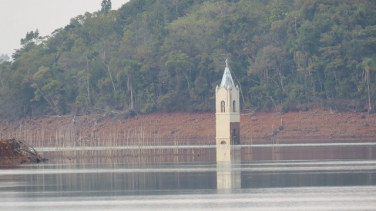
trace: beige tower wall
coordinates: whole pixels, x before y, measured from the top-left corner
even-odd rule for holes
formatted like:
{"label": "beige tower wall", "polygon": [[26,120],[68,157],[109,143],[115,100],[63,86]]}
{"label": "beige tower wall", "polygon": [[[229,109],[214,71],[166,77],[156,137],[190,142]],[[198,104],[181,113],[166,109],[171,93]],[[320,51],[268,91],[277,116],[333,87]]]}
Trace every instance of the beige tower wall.
{"label": "beige tower wall", "polygon": [[230,116],[228,115],[224,115],[220,113],[216,115],[216,144],[218,145],[222,143],[223,141],[227,144],[230,144]]}
{"label": "beige tower wall", "polygon": [[[232,88],[231,90],[227,90],[226,88],[220,88],[216,89],[216,113],[221,113],[221,105],[222,99],[225,103],[225,113],[234,113],[239,113],[240,109],[239,92],[240,91],[236,88]],[[233,102],[235,99],[235,112],[234,112],[233,107]]]}
{"label": "beige tower wall", "polygon": [[[240,122],[239,89],[235,88],[229,89],[223,88],[216,88],[216,144],[219,145],[224,142],[228,145],[230,145],[232,138],[236,137],[237,139],[233,144],[240,144]],[[225,104],[224,112],[222,111],[221,104],[223,100]],[[235,128],[235,134],[233,133]],[[235,105],[234,103],[235,100]]]}

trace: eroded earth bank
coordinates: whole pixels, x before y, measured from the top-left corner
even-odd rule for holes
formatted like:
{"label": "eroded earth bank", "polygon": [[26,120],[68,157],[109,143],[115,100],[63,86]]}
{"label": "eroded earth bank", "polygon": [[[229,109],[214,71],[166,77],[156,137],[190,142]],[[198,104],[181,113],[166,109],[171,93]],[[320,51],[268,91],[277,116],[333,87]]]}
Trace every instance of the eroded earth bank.
{"label": "eroded earth bank", "polygon": [[[30,144],[39,145],[54,145],[56,141],[74,140],[78,142],[83,141],[109,140],[123,145],[126,139],[130,145],[130,140],[136,140],[150,143],[158,139],[158,144],[174,144],[178,139],[180,143],[184,142],[206,144],[215,144],[215,113],[177,113],[155,113],[143,115],[136,115],[130,118],[125,118],[124,116],[107,113],[83,116],[71,116],[29,117],[14,121],[6,120],[1,120],[0,124],[1,138],[13,138],[26,141]],[[270,112],[242,113],[241,118],[241,135],[243,143],[254,143],[267,142],[272,138],[276,138],[281,142],[328,141],[328,142],[347,139],[353,140],[364,139],[372,140],[376,135],[376,114],[349,112],[339,112],[323,109],[312,109],[308,111],[291,112],[282,114]]]}

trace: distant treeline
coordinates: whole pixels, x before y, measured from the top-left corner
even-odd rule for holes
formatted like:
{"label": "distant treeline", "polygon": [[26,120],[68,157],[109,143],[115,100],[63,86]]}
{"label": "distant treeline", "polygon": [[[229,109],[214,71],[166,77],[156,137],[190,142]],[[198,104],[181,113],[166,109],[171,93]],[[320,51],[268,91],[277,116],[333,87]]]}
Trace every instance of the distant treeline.
{"label": "distant treeline", "polygon": [[294,109],[306,109],[314,103],[340,109],[373,111],[376,99],[376,1],[372,0],[180,0],[132,0],[117,10],[111,10],[110,0],[104,0],[98,12],[84,14],[71,19],[70,24],[53,32],[50,36],[42,37],[37,30],[29,32],[21,41],[22,47],[12,55],[13,61],[0,63],[0,117],[21,117],[27,115],[86,114],[98,111],[135,111],[144,113],[156,111],[214,111],[214,89],[220,82],[225,65],[224,61],[228,57],[235,83],[241,86],[242,109],[278,110],[283,112]]}

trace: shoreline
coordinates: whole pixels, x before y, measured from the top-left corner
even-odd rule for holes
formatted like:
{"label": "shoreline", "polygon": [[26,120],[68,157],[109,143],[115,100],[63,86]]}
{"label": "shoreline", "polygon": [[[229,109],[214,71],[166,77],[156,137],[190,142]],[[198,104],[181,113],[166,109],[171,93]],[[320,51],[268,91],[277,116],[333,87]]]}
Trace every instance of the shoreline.
{"label": "shoreline", "polygon": [[[37,147],[41,145],[52,145],[69,140],[92,142],[96,140],[110,140],[114,144],[119,144],[141,142],[145,145],[149,145],[157,141],[159,145],[166,145],[179,143],[192,144],[210,144],[215,143],[215,114],[210,112],[200,113],[175,112],[169,113],[156,112],[149,114],[127,118],[120,116],[114,116],[106,113],[81,116],[68,115],[64,116],[34,117],[28,117],[17,120],[0,120],[0,134],[2,139],[11,138],[25,141],[31,145]],[[305,111],[290,112],[285,114],[269,112],[241,113],[241,143],[267,143],[272,141],[281,143],[310,142],[331,142],[357,140],[373,141],[376,137],[376,114],[359,113],[351,112],[334,113],[330,110],[318,108]]]}

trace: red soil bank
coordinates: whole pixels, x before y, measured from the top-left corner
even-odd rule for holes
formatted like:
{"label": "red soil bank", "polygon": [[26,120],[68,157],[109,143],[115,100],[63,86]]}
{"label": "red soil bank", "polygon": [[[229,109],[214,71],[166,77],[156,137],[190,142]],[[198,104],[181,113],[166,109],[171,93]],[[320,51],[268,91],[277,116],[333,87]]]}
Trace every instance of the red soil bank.
{"label": "red soil bank", "polygon": [[[174,113],[156,113],[141,115],[129,118],[99,114],[84,116],[71,116],[29,117],[15,121],[4,120],[0,121],[1,138],[16,138],[20,140],[32,141],[43,140],[52,143],[59,137],[78,139],[89,139],[98,138],[116,140],[123,140],[133,132],[133,138],[146,138],[155,137],[166,140],[166,144],[171,144],[171,141],[178,139],[183,140],[205,140],[199,143],[211,144],[215,143],[215,113],[188,113],[176,112]],[[276,137],[280,142],[303,141],[331,141],[347,139],[363,139],[372,140],[376,135],[376,114],[345,112],[341,113],[323,109],[312,109],[308,111],[289,112],[284,114],[271,112],[241,113],[241,142],[267,142]]]}

